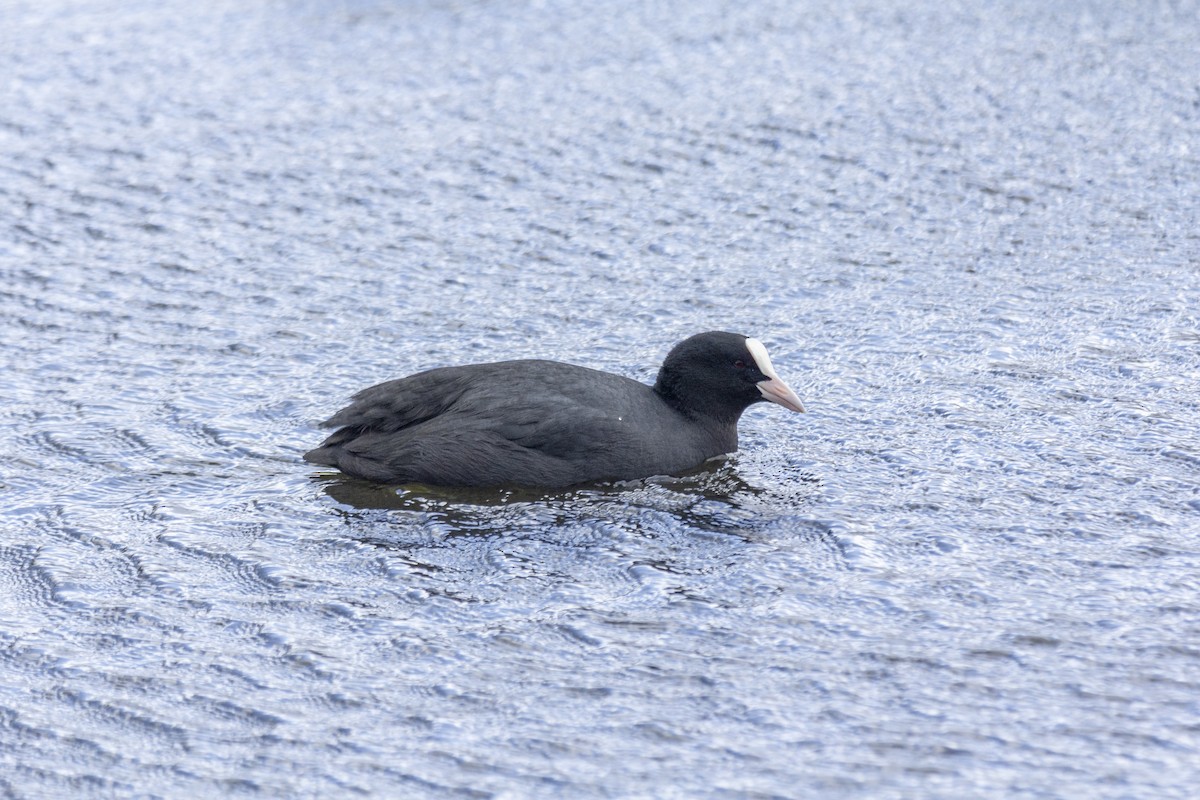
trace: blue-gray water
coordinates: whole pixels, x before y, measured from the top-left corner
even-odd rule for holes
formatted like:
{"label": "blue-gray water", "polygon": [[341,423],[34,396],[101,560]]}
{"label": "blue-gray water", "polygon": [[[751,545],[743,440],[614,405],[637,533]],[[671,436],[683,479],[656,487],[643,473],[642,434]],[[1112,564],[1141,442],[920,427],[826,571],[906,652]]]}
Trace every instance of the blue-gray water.
{"label": "blue-gray water", "polygon": [[[0,2],[0,795],[7,797],[1188,797],[1200,783],[1200,13],[1195,2],[799,2],[190,2]],[[433,366],[525,356],[563,359],[647,380],[675,340],[714,327],[759,335],[811,413],[758,406],[745,415],[738,458],[698,476],[538,496],[390,493],[323,474],[298,460],[323,434],[314,426],[363,386]]]}

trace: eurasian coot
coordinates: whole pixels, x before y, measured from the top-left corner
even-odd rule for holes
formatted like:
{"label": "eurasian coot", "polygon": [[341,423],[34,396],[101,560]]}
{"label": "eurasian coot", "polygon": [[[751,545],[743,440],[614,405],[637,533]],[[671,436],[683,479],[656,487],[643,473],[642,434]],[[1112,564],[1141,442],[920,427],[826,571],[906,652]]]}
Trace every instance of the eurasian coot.
{"label": "eurasian coot", "polygon": [[675,346],[665,359],[653,387],[618,375],[553,361],[521,360],[434,369],[367,388],[355,395],[351,404],[322,424],[338,429],[304,458],[310,462],[334,467],[350,475],[386,484],[420,483],[444,486],[479,487],[511,485],[559,487],[594,481],[630,479],[680,472],[737,449],[737,422],[745,408],[759,401],[771,401],[797,412],[805,411],[797,395],[777,376],[761,341],[725,331],[694,335]]}

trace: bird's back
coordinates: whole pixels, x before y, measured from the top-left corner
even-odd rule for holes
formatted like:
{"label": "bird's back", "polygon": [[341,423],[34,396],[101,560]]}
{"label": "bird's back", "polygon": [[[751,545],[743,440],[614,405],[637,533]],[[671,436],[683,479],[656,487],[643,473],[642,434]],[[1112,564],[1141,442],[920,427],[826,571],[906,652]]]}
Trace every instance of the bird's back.
{"label": "bird's back", "polygon": [[351,404],[323,424],[337,429],[322,445],[304,456],[307,460],[378,482],[470,486],[514,484],[560,486],[598,480],[629,478],[684,470],[706,458],[736,449],[736,431],[713,431],[693,423],[668,406],[650,387],[622,376],[552,361],[525,360],[436,369],[374,386],[357,394]]}

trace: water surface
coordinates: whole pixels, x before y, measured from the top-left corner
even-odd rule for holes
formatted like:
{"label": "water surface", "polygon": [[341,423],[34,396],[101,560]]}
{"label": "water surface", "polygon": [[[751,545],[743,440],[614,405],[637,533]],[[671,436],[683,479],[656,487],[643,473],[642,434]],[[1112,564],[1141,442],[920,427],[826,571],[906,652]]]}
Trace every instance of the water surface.
{"label": "water surface", "polygon": [[[592,11],[561,3],[55,2],[0,6],[0,526],[0,792],[12,797],[967,797],[1187,797],[1200,780],[1200,162],[1200,17],[1194,4],[916,2],[897,12],[866,3],[620,3]],[[672,343],[708,328],[758,335],[811,413],[756,406],[743,419],[741,453],[690,476],[558,492],[468,493],[373,487],[314,469],[298,458],[323,435],[315,426],[362,386],[434,366],[524,356],[562,359],[649,381]]]}

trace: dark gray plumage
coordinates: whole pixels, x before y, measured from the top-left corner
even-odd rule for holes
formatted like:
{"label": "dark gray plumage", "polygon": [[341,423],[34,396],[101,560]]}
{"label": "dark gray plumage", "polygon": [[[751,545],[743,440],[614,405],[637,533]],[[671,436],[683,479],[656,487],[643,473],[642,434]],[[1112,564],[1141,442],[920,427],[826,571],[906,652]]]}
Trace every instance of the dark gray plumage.
{"label": "dark gray plumage", "polygon": [[713,332],[695,335],[670,350],[653,387],[613,374],[553,361],[523,360],[434,369],[374,386],[355,395],[354,402],[322,424],[338,429],[304,459],[373,481],[471,487],[514,485],[558,487],[594,481],[628,479],[681,472],[737,448],[737,422],[746,406],[768,399],[796,411],[804,411],[798,398],[775,373],[762,343],[738,334]]}

